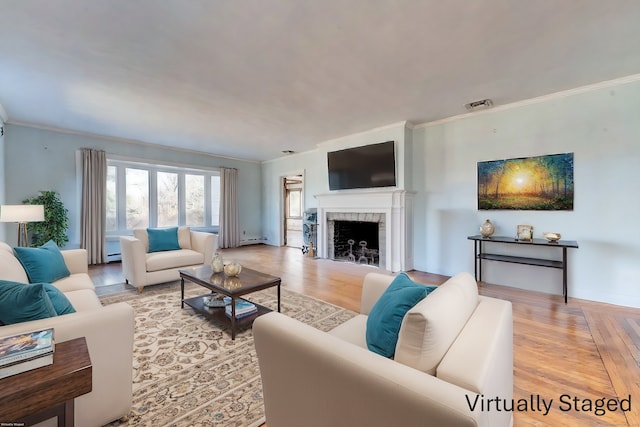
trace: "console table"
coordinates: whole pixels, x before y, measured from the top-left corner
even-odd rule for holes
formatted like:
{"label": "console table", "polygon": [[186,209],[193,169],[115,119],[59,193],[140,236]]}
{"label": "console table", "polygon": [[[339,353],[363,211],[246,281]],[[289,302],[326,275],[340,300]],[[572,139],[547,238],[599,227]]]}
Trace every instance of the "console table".
{"label": "console table", "polygon": [[[520,240],[510,237],[498,236],[494,236],[486,238],[480,235],[474,235],[467,238],[474,241],[474,265],[475,277],[477,281],[482,281],[482,260],[487,260],[520,264],[562,269],[563,273],[563,293],[565,304],[567,303],[567,248],[578,248],[577,241],[560,240],[555,242],[551,242],[545,239],[534,239],[530,241]],[[484,246],[488,243],[512,244],[556,248],[562,249],[562,261],[537,258],[495,254],[486,252]]]}
{"label": "console table", "polygon": [[72,427],[74,423],[74,398],[92,391],[92,367],[85,338],[81,337],[65,342],[55,343],[54,359],[53,364],[8,377],[0,380],[0,425],[30,426],[53,417],[58,417],[58,426]]}

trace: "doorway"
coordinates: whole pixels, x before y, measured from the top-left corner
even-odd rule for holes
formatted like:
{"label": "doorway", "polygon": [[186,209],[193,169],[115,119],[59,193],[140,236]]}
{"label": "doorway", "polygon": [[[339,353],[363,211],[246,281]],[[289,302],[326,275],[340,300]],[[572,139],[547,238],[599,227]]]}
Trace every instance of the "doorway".
{"label": "doorway", "polygon": [[303,204],[303,179],[302,175],[292,175],[284,177],[284,244],[290,247],[301,248],[303,244],[302,222]]}

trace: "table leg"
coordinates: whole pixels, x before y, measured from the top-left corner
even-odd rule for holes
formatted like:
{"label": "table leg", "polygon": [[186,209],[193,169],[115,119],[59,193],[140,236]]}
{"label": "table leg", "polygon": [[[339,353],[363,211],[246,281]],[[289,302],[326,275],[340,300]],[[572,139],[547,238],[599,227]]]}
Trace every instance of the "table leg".
{"label": "table leg", "polygon": [[566,305],[567,303],[567,296],[568,292],[567,283],[567,248],[563,246],[563,289],[564,301]]}
{"label": "table leg", "polygon": [[232,306],[231,311],[231,324],[232,340],[235,340],[236,324],[236,310],[235,297],[231,297],[231,302]]}
{"label": "table leg", "polygon": [[181,308],[184,308],[184,287],[185,283],[184,278],[181,278]]}
{"label": "table leg", "polygon": [[481,241],[477,241],[478,247],[476,250],[477,263],[478,267],[478,281],[482,281],[482,259],[480,256],[482,253],[482,243]]}
{"label": "table leg", "polygon": [[64,403],[63,416],[58,418],[58,422],[59,426],[70,427],[74,427],[74,398]]}
{"label": "table leg", "polygon": [[281,312],[281,293],[280,282],[277,286],[277,308],[278,312]]}

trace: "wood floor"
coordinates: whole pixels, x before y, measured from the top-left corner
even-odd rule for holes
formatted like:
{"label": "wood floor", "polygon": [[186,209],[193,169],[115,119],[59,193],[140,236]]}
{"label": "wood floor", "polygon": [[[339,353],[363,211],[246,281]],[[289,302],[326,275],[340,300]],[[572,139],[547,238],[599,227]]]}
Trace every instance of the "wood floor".
{"label": "wood floor", "polygon": [[[527,410],[514,412],[514,426],[640,426],[640,309],[633,309],[570,298],[566,306],[560,295],[552,295],[480,282],[479,289],[481,294],[513,302],[514,328],[514,393],[515,405]],[[221,251],[226,259],[234,259],[246,266],[281,277],[283,287],[358,312],[362,279],[369,271],[380,271],[369,267],[303,256],[299,249],[256,245]],[[90,268],[90,274],[97,286],[123,282],[120,263],[103,266]],[[422,283],[441,284],[447,277],[412,270],[409,275]],[[541,400],[548,402],[552,399],[550,410],[546,414]],[[615,407],[622,398],[623,408]],[[630,409],[626,406],[630,398]]]}

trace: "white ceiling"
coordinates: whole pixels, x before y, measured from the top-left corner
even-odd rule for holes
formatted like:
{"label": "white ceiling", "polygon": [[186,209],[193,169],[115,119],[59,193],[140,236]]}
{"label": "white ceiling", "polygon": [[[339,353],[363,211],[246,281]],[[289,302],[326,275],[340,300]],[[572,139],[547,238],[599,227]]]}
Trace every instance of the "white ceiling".
{"label": "white ceiling", "polygon": [[251,160],[266,160],[282,156],[282,150],[306,151],[323,141],[406,120],[417,124],[465,113],[464,103],[490,97],[496,106],[640,72],[640,0],[126,0],[0,0],[0,101],[11,123],[31,124],[185,148]]}

